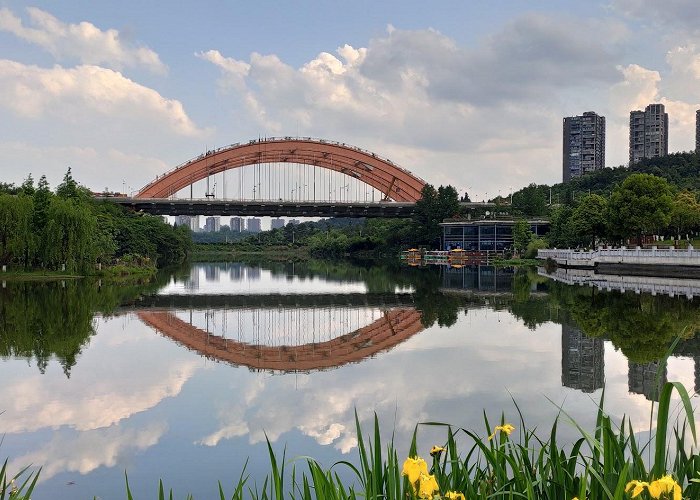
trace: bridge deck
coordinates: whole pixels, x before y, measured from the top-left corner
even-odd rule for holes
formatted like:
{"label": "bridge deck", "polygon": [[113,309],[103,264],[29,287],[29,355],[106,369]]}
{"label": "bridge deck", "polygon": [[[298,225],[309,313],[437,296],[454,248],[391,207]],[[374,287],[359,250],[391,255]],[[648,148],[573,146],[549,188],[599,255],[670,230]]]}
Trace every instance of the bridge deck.
{"label": "bridge deck", "polygon": [[[96,197],[97,200],[118,204],[134,210],[152,214],[174,216],[178,215],[225,216],[271,216],[322,217],[374,217],[407,218],[414,216],[416,203],[412,202],[338,202],[316,201],[273,201],[239,200],[153,198],[149,199],[105,197]],[[468,208],[489,208],[496,205],[489,203],[468,203],[462,202],[462,206]]]}

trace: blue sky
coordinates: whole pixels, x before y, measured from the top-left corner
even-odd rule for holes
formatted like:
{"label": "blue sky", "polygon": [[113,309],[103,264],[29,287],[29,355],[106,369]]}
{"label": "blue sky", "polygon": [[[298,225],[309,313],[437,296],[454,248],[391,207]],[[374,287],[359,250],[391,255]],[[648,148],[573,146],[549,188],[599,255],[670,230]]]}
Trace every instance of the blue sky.
{"label": "blue sky", "polygon": [[78,180],[95,189],[138,188],[159,174],[204,150],[261,136],[307,135],[338,140],[376,151],[435,184],[449,183],[483,197],[534,183],[553,183],[561,180],[561,118],[591,110],[607,116],[607,166],[626,163],[628,112],[652,102],[664,102],[671,117],[670,150],[688,150],[694,147],[694,111],[700,107],[700,17],[695,0],[609,0],[601,2],[550,1],[438,2],[234,2],[212,1],[163,4],[158,2],[20,2],[0,0],[0,165],[3,181],[20,182],[31,171],[35,178],[44,173],[55,186],[69,165]]}

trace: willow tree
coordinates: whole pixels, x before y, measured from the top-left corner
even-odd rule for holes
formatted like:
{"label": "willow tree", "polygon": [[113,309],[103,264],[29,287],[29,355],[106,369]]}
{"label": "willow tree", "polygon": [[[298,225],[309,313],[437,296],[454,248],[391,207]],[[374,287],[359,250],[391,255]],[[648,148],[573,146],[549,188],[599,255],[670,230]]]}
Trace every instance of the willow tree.
{"label": "willow tree", "polygon": [[51,200],[49,212],[49,218],[44,237],[45,261],[50,267],[58,268],[64,264],[67,271],[86,271],[95,263],[96,250],[93,238],[97,228],[96,219],[87,206],[68,200],[56,197]]}

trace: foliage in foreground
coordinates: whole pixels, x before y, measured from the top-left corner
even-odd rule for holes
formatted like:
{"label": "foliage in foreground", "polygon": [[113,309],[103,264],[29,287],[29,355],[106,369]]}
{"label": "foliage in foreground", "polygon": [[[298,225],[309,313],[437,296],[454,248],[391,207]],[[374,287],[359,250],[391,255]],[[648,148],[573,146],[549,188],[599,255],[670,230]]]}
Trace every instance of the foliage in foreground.
{"label": "foliage in foreground", "polygon": [[[251,484],[244,470],[229,497],[219,482],[219,498],[236,500],[245,498],[262,499],[411,499],[420,498],[445,499],[506,499],[559,500],[566,499],[611,500],[631,498],[686,499],[700,498],[700,455],[685,446],[688,428],[695,442],[696,432],[689,395],[680,383],[668,382],[661,389],[653,440],[640,444],[627,418],[617,428],[599,405],[595,430],[590,434],[573,422],[582,435],[572,446],[559,447],[557,436],[560,420],[568,417],[562,412],[545,439],[526,428],[521,414],[518,425],[522,430],[516,439],[516,427],[502,420],[488,437],[482,437],[471,431],[437,423],[426,423],[422,425],[445,426],[446,442],[432,448],[428,462],[419,456],[414,432],[408,458],[399,457],[392,441],[383,447],[378,420],[375,415],[373,437],[366,440],[356,416],[359,459],[356,464],[340,460],[328,470],[311,458],[288,461],[284,452],[279,458],[268,441],[270,472],[261,486]],[[39,474],[22,472],[9,483],[4,466],[0,472],[0,500],[28,498]],[[686,419],[684,423],[668,429],[673,389],[678,392]],[[355,479],[348,485],[338,473],[344,467]],[[465,455],[459,455],[457,441],[470,443]],[[166,498],[165,486],[159,481],[158,498]],[[126,494],[128,499],[134,498],[127,477]],[[491,425],[485,415],[485,426],[490,433]],[[171,490],[166,497],[174,498]]]}

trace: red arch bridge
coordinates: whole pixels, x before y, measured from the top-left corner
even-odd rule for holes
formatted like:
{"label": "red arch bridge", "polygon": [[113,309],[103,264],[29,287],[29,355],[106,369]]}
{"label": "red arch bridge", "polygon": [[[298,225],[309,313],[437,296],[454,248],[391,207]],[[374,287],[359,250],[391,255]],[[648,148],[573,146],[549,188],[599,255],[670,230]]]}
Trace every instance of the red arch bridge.
{"label": "red arch bridge", "polygon": [[[97,196],[97,198],[116,203],[136,210],[158,215],[206,215],[344,217],[411,217],[415,210],[415,202],[419,200],[426,182],[389,160],[369,151],[345,144],[321,139],[284,137],[264,139],[235,144],[209,151],[176,167],[153,181],[132,196]],[[469,208],[494,206],[488,203],[463,203]],[[195,197],[195,185],[204,195]]]}

